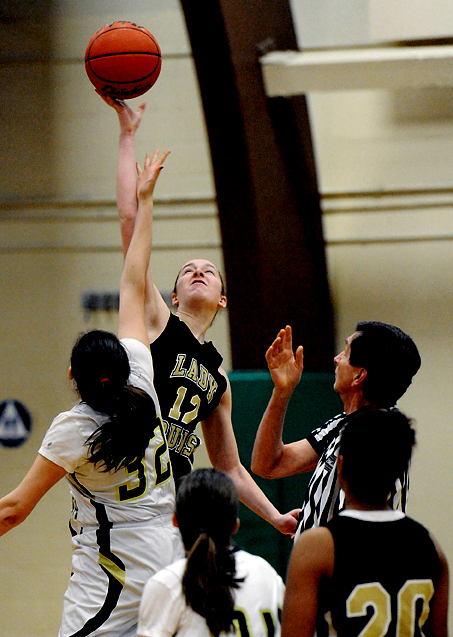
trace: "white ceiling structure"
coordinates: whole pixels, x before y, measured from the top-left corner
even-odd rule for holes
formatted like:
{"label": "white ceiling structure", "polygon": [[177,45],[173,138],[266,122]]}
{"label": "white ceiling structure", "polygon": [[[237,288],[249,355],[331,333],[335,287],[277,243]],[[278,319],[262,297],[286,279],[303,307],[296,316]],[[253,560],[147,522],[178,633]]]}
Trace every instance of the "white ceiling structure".
{"label": "white ceiling structure", "polygon": [[266,94],[270,97],[287,96],[314,91],[385,88],[417,88],[453,85],[453,45],[432,46],[376,47],[354,49],[344,49],[312,51],[275,51],[262,56],[261,62]]}
{"label": "white ceiling structure", "polygon": [[[453,3],[448,0],[378,0],[291,0],[294,23],[300,51],[274,51],[262,56],[261,63],[267,96],[286,96],[313,91],[323,91],[355,89],[426,87],[453,86],[453,47],[451,43],[453,34]],[[438,45],[439,40],[447,43]]]}

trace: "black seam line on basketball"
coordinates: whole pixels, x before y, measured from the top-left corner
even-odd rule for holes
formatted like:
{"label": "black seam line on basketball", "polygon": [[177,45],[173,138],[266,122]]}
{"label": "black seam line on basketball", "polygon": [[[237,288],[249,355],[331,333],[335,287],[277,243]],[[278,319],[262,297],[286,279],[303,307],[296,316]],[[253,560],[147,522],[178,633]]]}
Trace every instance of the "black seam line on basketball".
{"label": "black seam line on basketball", "polygon": [[99,59],[108,57],[112,57],[126,55],[142,55],[161,58],[160,54],[152,52],[132,51],[122,51],[124,52],[112,53],[102,54],[94,56],[88,56],[85,61],[88,62]]}
{"label": "black seam line on basketball", "polygon": [[102,81],[107,84],[116,85],[137,84],[137,83],[145,81],[150,78],[156,73],[157,69],[156,69],[151,73],[144,77],[132,80],[126,81],[108,80],[103,77],[98,75],[91,69],[91,71],[97,79]]}
{"label": "black seam line on basketball", "polygon": [[104,82],[107,82],[111,84],[132,84],[144,81],[152,77],[156,72],[160,72],[160,67],[157,63],[152,72],[149,73],[141,78],[136,78],[132,80],[126,80],[122,81],[116,80],[109,80],[95,72],[91,66],[91,64],[88,64],[91,73],[98,79]]}
{"label": "black seam line on basketball", "polygon": [[99,37],[103,35],[107,32],[109,32],[117,30],[128,30],[130,29],[134,31],[138,31],[144,35],[145,35],[150,38],[150,34],[145,31],[143,26],[142,28],[138,25],[125,25],[113,27],[112,25],[107,25],[107,30],[100,29],[100,31],[103,31],[96,37]]}
{"label": "black seam line on basketball", "polygon": [[[111,33],[112,31],[121,30],[127,30],[132,27],[124,26],[126,27],[117,27],[109,29],[109,31],[104,31],[98,34],[90,45],[89,49],[90,53],[94,45],[97,40],[107,33]],[[160,48],[156,40],[153,35],[148,32],[143,31],[139,29],[133,28],[132,31],[138,31],[142,34],[146,36],[158,49]]]}
{"label": "black seam line on basketball", "polygon": [[104,31],[100,33],[95,37],[91,46],[100,38],[107,33],[110,33],[117,30],[127,30],[131,29],[133,31],[137,31],[152,41],[157,44],[156,40],[152,34],[147,33],[144,31],[139,29],[128,27],[116,27],[114,28],[110,28],[106,31]]}

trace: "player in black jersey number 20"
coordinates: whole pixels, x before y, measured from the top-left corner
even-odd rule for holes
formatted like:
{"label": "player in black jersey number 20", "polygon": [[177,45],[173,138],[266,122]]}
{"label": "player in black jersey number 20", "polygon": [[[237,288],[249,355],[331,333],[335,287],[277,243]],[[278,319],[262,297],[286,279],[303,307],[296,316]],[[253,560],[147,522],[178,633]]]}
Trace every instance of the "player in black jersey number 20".
{"label": "player in black jersey number 20", "polygon": [[396,480],[407,468],[416,436],[405,414],[395,410],[376,409],[351,414],[342,432],[338,460],[338,478],[345,495],[346,507],[325,526],[305,530],[297,540],[290,560],[283,614],[282,637],[313,637],[314,633],[321,637],[328,634],[323,617],[330,610],[332,624],[338,637],[378,636],[385,637],[420,637],[447,637],[448,583],[448,565],[441,550],[426,528],[400,511],[392,510],[386,500]]}

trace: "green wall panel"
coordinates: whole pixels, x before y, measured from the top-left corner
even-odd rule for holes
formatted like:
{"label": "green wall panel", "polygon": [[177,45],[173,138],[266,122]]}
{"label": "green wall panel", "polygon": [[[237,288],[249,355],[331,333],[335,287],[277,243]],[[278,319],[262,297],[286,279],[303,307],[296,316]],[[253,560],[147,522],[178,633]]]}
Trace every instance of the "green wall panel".
{"label": "green wall panel", "polygon": [[[328,419],[342,411],[342,402],[333,389],[334,373],[304,373],[300,383],[293,394],[286,416],[283,438],[285,443],[304,438],[314,429],[320,426]],[[229,373],[233,399],[233,423],[242,463],[250,471],[251,458],[256,432],[271,395],[273,386],[269,372],[241,372]],[[289,537],[284,536],[246,507],[240,504],[240,528],[235,538],[238,545],[251,553],[260,555],[269,561],[285,579],[287,565],[293,542]],[[266,480],[254,475],[255,480],[273,503],[282,513],[301,506],[311,473],[307,473],[276,480]]]}

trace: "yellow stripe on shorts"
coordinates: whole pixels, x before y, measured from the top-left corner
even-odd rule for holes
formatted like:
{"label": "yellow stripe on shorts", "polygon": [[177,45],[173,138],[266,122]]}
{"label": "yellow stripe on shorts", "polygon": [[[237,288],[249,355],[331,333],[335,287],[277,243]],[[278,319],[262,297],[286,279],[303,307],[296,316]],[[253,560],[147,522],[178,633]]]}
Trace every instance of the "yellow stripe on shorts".
{"label": "yellow stripe on shorts", "polygon": [[109,573],[118,581],[124,586],[125,582],[125,571],[116,565],[113,561],[99,553],[99,564],[104,567],[107,571]]}

